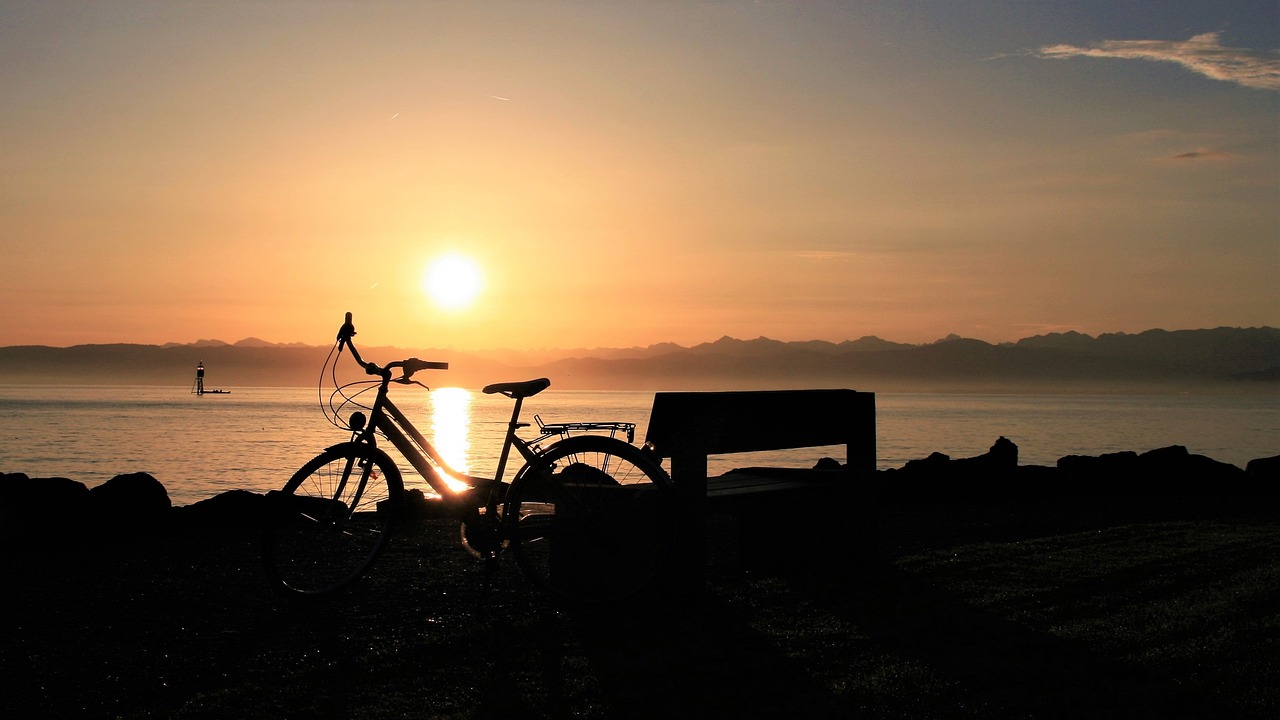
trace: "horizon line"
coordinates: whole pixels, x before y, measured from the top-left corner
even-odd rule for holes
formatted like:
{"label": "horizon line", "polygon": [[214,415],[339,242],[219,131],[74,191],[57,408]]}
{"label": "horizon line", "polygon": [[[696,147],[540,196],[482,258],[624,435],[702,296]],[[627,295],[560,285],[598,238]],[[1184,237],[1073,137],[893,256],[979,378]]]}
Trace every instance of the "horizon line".
{"label": "horizon line", "polygon": [[[818,339],[796,340],[780,340],[763,335],[752,338],[738,338],[726,334],[714,340],[685,345],[672,341],[660,341],[646,345],[575,347],[548,347],[524,349],[494,347],[466,349],[444,346],[436,347],[461,352],[486,353],[545,353],[602,350],[616,351],[631,350],[646,350],[661,346],[672,346],[683,349],[692,349],[728,341],[745,343],[763,341],[789,345],[820,343],[835,346],[873,340],[906,347],[924,347],[953,341],[974,340],[994,346],[1014,345],[1024,340],[1057,336],[1078,336],[1094,340],[1108,336],[1135,336],[1152,333],[1202,332],[1220,330],[1245,330],[1278,331],[1279,327],[1267,325],[1253,326],[1219,325],[1214,327],[1180,328],[1171,330],[1157,327],[1135,332],[1117,331],[1106,332],[1095,335],[1076,330],[1056,331],[1027,336],[1011,341],[993,341],[951,333],[934,341],[915,343],[891,340],[875,335],[865,335],[857,338],[834,341]],[[145,347],[168,348],[233,347],[318,349],[330,345],[299,342],[272,342],[253,335],[233,342],[212,338],[204,338],[188,342],[145,343],[124,341],[81,343],[66,345],[53,345],[38,343],[21,343],[0,346],[4,348],[35,347],[62,349],[124,345]],[[427,347],[390,343],[367,344],[368,347],[405,348],[415,349]]]}

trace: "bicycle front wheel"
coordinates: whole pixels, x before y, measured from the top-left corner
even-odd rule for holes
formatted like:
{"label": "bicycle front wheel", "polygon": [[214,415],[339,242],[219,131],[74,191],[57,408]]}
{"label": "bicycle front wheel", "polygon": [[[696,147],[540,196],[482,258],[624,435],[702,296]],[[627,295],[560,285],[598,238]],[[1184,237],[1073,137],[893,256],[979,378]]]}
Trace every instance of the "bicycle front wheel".
{"label": "bicycle front wheel", "polygon": [[262,547],[263,563],[269,582],[286,593],[307,596],[324,595],[340,589],[362,576],[386,544],[403,494],[402,478],[393,461],[381,450],[365,443],[348,443],[327,449],[298,470],[281,491],[269,493]]}
{"label": "bicycle front wheel", "polygon": [[647,590],[670,561],[675,543],[675,500],[670,478],[656,462],[631,445],[614,438],[584,435],[565,439],[549,447],[515,476],[506,498],[504,521],[510,547],[523,571],[542,588],[557,597],[580,605],[598,605],[630,598]]}

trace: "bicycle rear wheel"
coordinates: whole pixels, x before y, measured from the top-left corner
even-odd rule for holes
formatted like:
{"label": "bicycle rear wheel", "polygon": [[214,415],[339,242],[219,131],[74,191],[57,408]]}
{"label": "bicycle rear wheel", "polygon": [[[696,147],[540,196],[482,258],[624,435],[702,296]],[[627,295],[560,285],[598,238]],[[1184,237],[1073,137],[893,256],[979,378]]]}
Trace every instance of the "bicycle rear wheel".
{"label": "bicycle rear wheel", "polygon": [[329,594],[358,579],[379,555],[387,540],[403,495],[402,477],[392,460],[381,450],[365,443],[348,443],[327,449],[300,468],[280,492],[269,493],[261,554],[267,578],[280,591],[305,597]]}
{"label": "bicycle rear wheel", "polygon": [[585,435],[565,439],[549,447],[516,475],[508,492],[504,512],[504,524],[511,549],[523,571],[542,588],[557,597],[581,605],[597,605],[624,600],[644,592],[670,563],[675,544],[675,498],[670,478],[656,462],[631,445],[617,439]]}

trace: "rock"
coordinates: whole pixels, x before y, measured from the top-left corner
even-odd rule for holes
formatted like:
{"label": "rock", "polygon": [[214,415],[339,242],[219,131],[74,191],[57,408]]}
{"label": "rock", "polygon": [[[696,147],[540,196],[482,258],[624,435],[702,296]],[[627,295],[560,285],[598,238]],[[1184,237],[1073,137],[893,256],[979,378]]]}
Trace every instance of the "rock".
{"label": "rock", "polygon": [[989,450],[987,456],[994,463],[1003,467],[1016,467],[1018,463],[1018,446],[1010,440],[1001,435]]}
{"label": "rock", "polygon": [[945,472],[951,460],[950,456],[940,452],[934,452],[924,459],[912,460],[907,462],[902,469],[902,471],[909,474],[916,473],[934,473]]}
{"label": "rock", "polygon": [[823,457],[817,461],[813,469],[818,470],[841,470],[844,466],[838,461],[829,457]]}
{"label": "rock", "polygon": [[1084,479],[1089,476],[1115,476],[1131,473],[1137,469],[1137,453],[1132,451],[1103,454],[1099,456],[1070,455],[1060,458],[1057,463],[1057,467],[1080,479]]}
{"label": "rock", "polygon": [[925,501],[943,499],[950,494],[949,480],[947,469],[950,464],[950,457],[940,452],[933,452],[927,458],[908,461],[901,469],[890,469],[881,474],[883,478],[877,491],[884,496],[893,498]]}
{"label": "rock", "polygon": [[1154,465],[1173,466],[1184,462],[1191,455],[1185,446],[1177,445],[1152,450],[1142,453],[1139,457],[1143,462]]}
{"label": "rock", "polygon": [[1057,463],[1057,467],[1064,475],[1064,485],[1074,494],[1085,496],[1102,497],[1119,492],[1130,486],[1130,482],[1138,471],[1138,454],[1132,450],[1095,456],[1071,455],[1060,458]]}
{"label": "rock", "polygon": [[1245,482],[1251,491],[1262,497],[1274,499],[1280,496],[1280,455],[1255,459],[1247,463],[1245,471],[1246,478]]}
{"label": "rock", "polygon": [[924,459],[909,461],[900,471],[892,472],[884,489],[891,494],[936,499],[981,499],[998,495],[1003,496],[1015,491],[1018,450],[1017,445],[1001,435],[987,453],[975,457],[954,459],[941,452],[934,452]]}
{"label": "rock", "polygon": [[1017,467],[1018,457],[1018,445],[1001,435],[986,454],[968,458],[957,459],[952,462],[951,471],[981,482],[1008,478]]}
{"label": "rock", "polygon": [[245,490],[230,490],[188,506],[173,508],[173,514],[181,526],[216,527],[255,527],[261,525],[265,504],[265,495]]}
{"label": "rock", "polygon": [[171,507],[171,502],[163,485],[150,474],[139,472],[119,475],[96,487],[89,490],[89,508],[96,525],[118,529],[122,534],[129,534],[134,527],[145,528],[157,525],[165,520]]}
{"label": "rock", "polygon": [[65,510],[76,504],[86,500],[88,491],[84,484],[63,477],[31,478],[22,473],[0,475],[0,507],[5,509],[36,506]]}
{"label": "rock", "polygon": [[1188,452],[1187,447],[1174,445],[1138,454],[1129,451],[1098,456],[1067,456],[1060,459],[1057,466],[1068,475],[1068,482],[1084,491],[1100,497],[1160,499],[1212,494],[1235,496],[1244,491],[1244,472],[1235,466]]}
{"label": "rock", "polygon": [[1049,500],[1065,497],[1072,494],[1064,479],[1065,475],[1060,468],[1037,465],[1026,465],[1017,467],[1014,475],[1018,494],[1025,497]]}
{"label": "rock", "polygon": [[0,530],[12,533],[24,533],[33,530],[47,531],[54,528],[73,527],[83,523],[88,511],[89,491],[84,484],[63,477],[31,478],[22,473],[0,474]]}
{"label": "rock", "polygon": [[1250,460],[1246,466],[1246,473],[1254,480],[1273,485],[1280,481],[1280,455]]}
{"label": "rock", "polygon": [[1205,494],[1238,495],[1243,489],[1244,472],[1235,466],[1217,461],[1205,456],[1191,453],[1183,446],[1168,446],[1143,453],[1138,457],[1139,474],[1135,481],[1143,489],[1154,493],[1175,494]]}

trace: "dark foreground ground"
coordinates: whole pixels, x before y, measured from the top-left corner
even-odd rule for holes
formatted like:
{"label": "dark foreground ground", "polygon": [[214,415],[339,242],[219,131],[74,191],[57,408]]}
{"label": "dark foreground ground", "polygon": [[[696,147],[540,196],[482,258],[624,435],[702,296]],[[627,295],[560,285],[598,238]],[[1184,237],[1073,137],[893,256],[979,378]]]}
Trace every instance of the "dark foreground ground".
{"label": "dark foreground ground", "polygon": [[1280,715],[1280,518],[1274,508],[1187,502],[1175,507],[1099,507],[1043,502],[883,505],[877,509],[878,541],[874,560],[851,570],[841,561],[815,567],[798,554],[777,571],[745,570],[728,520],[713,524],[711,576],[704,599],[673,614],[651,606],[591,615],[557,610],[527,585],[509,558],[486,591],[477,565],[457,546],[455,525],[437,522],[397,544],[362,586],[334,601],[305,605],[276,597],[261,583],[253,531],[177,529],[141,540],[86,544],[42,554],[34,551],[49,538],[26,537],[7,548],[0,634],[0,717],[11,718],[755,718],[1274,718]]}

